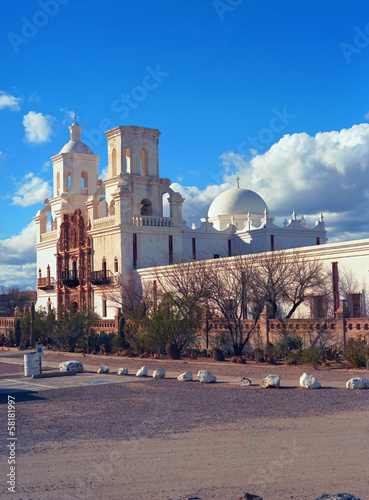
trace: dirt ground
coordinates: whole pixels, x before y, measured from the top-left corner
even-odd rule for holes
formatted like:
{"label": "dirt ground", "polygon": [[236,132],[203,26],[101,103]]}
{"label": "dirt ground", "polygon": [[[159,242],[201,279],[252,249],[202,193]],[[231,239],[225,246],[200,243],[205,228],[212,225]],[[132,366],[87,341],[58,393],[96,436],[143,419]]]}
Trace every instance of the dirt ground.
{"label": "dirt ground", "polygon": [[[367,471],[369,443],[369,391],[352,391],[345,389],[345,382],[355,376],[369,378],[369,371],[332,367],[316,370],[310,368],[246,364],[217,363],[211,360],[163,360],[108,357],[47,353],[43,361],[46,372],[56,368],[60,360],[77,359],[82,361],[87,371],[95,372],[102,361],[114,372],[120,367],[127,366],[131,375],[126,382],[63,388],[63,383],[56,389],[16,393],[16,494],[7,491],[6,474],[9,470],[6,427],[7,393],[1,395],[2,481],[0,485],[0,499],[21,500],[99,499],[106,500],[182,500],[196,497],[202,500],[233,500],[246,491],[260,496],[265,500],[312,500],[324,493],[348,492],[364,500],[369,500],[369,489]],[[23,380],[23,353],[8,356],[0,350],[0,377],[5,385],[7,380]],[[175,379],[180,373],[189,370],[196,374],[199,369],[208,369],[218,377],[217,384],[181,383]],[[150,371],[162,366],[167,369],[167,378],[160,380],[149,378],[140,384],[134,376],[135,371],[145,364]],[[310,391],[298,388],[298,380],[304,370],[313,373],[322,384],[322,390]],[[281,388],[277,390],[260,389],[261,379],[269,373],[281,375]],[[243,376],[251,378],[253,386],[241,388],[238,383]]]}

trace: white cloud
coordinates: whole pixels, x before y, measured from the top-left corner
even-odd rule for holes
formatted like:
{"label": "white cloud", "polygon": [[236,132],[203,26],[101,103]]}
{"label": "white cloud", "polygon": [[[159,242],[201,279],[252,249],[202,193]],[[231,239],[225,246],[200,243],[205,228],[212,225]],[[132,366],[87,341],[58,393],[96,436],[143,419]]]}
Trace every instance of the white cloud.
{"label": "white cloud", "polygon": [[70,110],[67,108],[60,108],[60,110],[64,115],[63,125],[69,124],[67,125],[69,125],[73,122],[74,124],[76,114],[75,111],[71,110]]}
{"label": "white cloud", "polygon": [[31,102],[42,102],[42,99],[40,95],[35,91],[28,97],[28,101]]}
{"label": "white cloud", "polygon": [[0,278],[0,286],[11,289],[14,288],[18,288],[21,290],[35,290],[36,288],[37,269],[36,262],[31,264],[2,266],[2,272]]}
{"label": "white cloud", "polygon": [[48,182],[36,176],[32,173],[28,173],[23,179],[20,185],[15,193],[12,198],[13,202],[11,203],[14,205],[19,205],[25,207],[38,203],[43,202],[45,198],[49,198],[51,196],[52,192],[51,188]]}
{"label": "white cloud", "polygon": [[36,252],[34,246],[36,242],[36,227],[33,220],[29,225],[24,228],[18,235],[12,236],[8,239],[0,240],[0,263],[2,266],[2,274],[5,272],[3,268],[7,265],[20,265],[31,264],[33,265],[36,260]]}
{"label": "white cloud", "polygon": [[107,165],[103,167],[101,171],[101,174],[99,178],[104,180],[108,178],[108,165]]}
{"label": "white cloud", "polygon": [[50,137],[53,133],[52,126],[54,118],[49,115],[44,115],[41,113],[37,113],[31,110],[29,113],[23,116],[23,125],[25,129],[25,141],[29,143],[40,144],[46,142],[50,142]]}
{"label": "white cloud", "polygon": [[22,100],[22,98],[17,98],[14,96],[7,94],[3,91],[0,91],[0,110],[3,109],[7,108],[12,111],[19,111],[20,109],[20,103]]}
{"label": "white cloud", "polygon": [[173,189],[179,191],[186,200],[184,204],[184,217],[191,225],[193,219],[205,216],[211,202],[219,192],[236,186],[236,175],[240,176],[240,187],[251,189],[261,195],[268,205],[272,215],[282,220],[291,216],[293,209],[299,214],[312,218],[308,222],[310,226],[314,224],[316,215],[323,211],[328,230],[334,238],[340,238],[339,234],[357,234],[359,238],[364,233],[369,217],[368,193],[365,189],[368,183],[369,165],[369,124],[360,124],[340,131],[324,132],[311,136],[305,133],[286,135],[266,152],[246,161],[242,155],[229,151],[221,155],[221,170],[219,175],[212,175],[223,180],[222,186],[209,186],[203,190],[190,186],[172,185]]}
{"label": "white cloud", "polygon": [[53,164],[52,165],[52,161],[48,160],[49,161],[45,161],[42,167],[43,172],[44,171],[48,171]]}

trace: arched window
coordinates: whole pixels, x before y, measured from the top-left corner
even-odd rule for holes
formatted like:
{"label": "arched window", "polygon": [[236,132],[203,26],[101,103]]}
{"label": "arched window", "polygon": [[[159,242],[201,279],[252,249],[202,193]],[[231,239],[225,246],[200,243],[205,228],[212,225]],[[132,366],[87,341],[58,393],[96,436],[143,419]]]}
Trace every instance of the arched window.
{"label": "arched window", "polygon": [[88,175],[86,171],[82,171],[81,174],[81,194],[83,195],[87,195],[88,193]]}
{"label": "arched window", "polygon": [[71,176],[71,172],[69,171],[67,172],[66,173],[66,192],[71,192],[72,184]]}
{"label": "arched window", "polygon": [[112,200],[109,207],[109,215],[111,216],[115,215],[115,200]]}
{"label": "arched window", "polygon": [[47,220],[46,231],[48,232],[53,231],[54,226],[53,221],[52,214],[50,210],[47,214]]}
{"label": "arched window", "polygon": [[60,172],[57,172],[56,179],[57,191],[57,195],[60,195]]}
{"label": "arched window", "polygon": [[125,172],[131,173],[131,153],[130,148],[125,148],[124,151],[124,156]]}
{"label": "arched window", "polygon": [[162,216],[165,217],[169,217],[171,216],[170,211],[169,197],[170,197],[169,193],[164,193],[162,196]]}
{"label": "arched window", "polygon": [[147,153],[146,149],[142,148],[140,154],[140,175],[145,176],[149,175],[148,174],[147,169]]}
{"label": "arched window", "polygon": [[99,199],[98,214],[98,218],[102,218],[107,216],[108,214],[108,208],[107,203],[105,197],[105,195],[101,195]]}
{"label": "arched window", "polygon": [[151,216],[152,214],[152,204],[151,200],[147,199],[143,199],[141,202],[142,207],[141,208],[141,215],[144,216]]}
{"label": "arched window", "polygon": [[117,169],[116,158],[117,154],[116,153],[116,149],[114,148],[112,152],[112,177],[115,177],[117,174]]}

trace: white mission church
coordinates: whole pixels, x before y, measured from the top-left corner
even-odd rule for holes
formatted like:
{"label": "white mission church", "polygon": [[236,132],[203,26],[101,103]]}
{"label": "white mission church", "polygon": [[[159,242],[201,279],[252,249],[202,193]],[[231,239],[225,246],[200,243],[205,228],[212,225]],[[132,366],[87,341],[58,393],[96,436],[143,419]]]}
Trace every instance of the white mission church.
{"label": "white mission church", "polygon": [[[361,284],[352,291],[348,306],[365,314],[364,290],[369,266],[369,240],[328,244],[322,214],[313,227],[308,227],[303,217],[298,220],[295,214],[281,227],[277,226],[264,200],[255,192],[239,187],[224,191],[214,199],[199,228],[188,227],[182,217],[182,205],[185,201],[179,193],[172,190],[170,180],[159,176],[158,147],[160,132],[155,129],[133,126],[120,126],[106,132],[108,144],[108,178],[103,180],[98,178],[99,157],[93,153],[92,149],[81,141],[81,126],[74,122],[70,127],[70,141],[52,158],[53,166],[53,197],[45,201],[45,206],[35,217],[37,228],[37,307],[73,304],[78,308],[91,307],[102,318],[111,319],[116,315],[116,305],[108,303],[106,288],[116,287],[135,276],[139,279],[150,281],[154,268],[187,261],[228,257],[241,254],[254,253],[301,247],[308,254],[330,261],[336,261],[346,268],[352,269]],[[169,215],[163,212],[169,203]]]}

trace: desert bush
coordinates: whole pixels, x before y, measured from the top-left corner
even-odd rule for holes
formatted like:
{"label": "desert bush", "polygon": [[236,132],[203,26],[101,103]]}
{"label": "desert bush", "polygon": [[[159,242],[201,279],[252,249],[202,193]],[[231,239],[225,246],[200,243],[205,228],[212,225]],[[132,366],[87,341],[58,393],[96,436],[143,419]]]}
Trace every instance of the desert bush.
{"label": "desert bush", "polygon": [[265,347],[264,357],[266,362],[270,364],[276,364],[277,352],[274,345],[272,343],[268,342]]}
{"label": "desert bush", "polygon": [[294,351],[301,350],[302,342],[301,338],[293,336],[285,336],[275,344],[275,353],[278,358],[286,358],[290,353]]}
{"label": "desert bush", "polygon": [[124,336],[123,338],[119,335],[114,335],[114,336],[110,338],[109,343],[110,349],[113,355],[127,348],[127,344],[125,341]]}
{"label": "desert bush", "polygon": [[301,362],[301,351],[297,350],[298,351],[293,351],[289,353],[286,357],[285,362],[285,364],[290,365],[295,365]]}
{"label": "desert bush", "polygon": [[320,348],[316,347],[311,347],[304,349],[301,353],[301,362],[304,364],[309,364],[316,368],[316,367],[324,362],[324,354],[322,350]]}
{"label": "desert bush", "polygon": [[264,352],[260,347],[255,349],[255,361],[260,362],[264,362],[265,360],[264,356]]}
{"label": "desert bush", "polygon": [[367,341],[360,336],[356,338],[350,338],[344,350],[344,358],[355,368],[365,367],[368,355],[368,350]]}
{"label": "desert bush", "polygon": [[9,347],[13,347],[14,343],[14,334],[13,330],[10,330],[8,334],[8,336],[6,342],[6,346]]}

